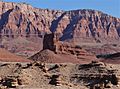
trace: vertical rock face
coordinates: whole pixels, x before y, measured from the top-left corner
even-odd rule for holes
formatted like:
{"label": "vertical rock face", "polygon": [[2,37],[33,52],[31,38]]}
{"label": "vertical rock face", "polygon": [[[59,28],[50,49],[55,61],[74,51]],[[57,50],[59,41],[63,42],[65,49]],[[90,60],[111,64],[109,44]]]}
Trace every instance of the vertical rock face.
{"label": "vertical rock face", "polygon": [[35,35],[40,36],[41,33],[39,32],[44,31],[49,31],[49,29],[51,25],[52,20],[57,17],[60,13],[61,16],[61,12],[59,11],[54,11],[50,10],[52,11],[45,9],[45,10],[34,8],[33,7],[29,5],[23,4],[8,3],[0,2],[1,6],[0,9],[0,18],[1,16],[0,23],[1,34],[4,34],[8,36],[15,35],[19,36],[20,35],[28,37],[33,35],[31,34]]}
{"label": "vertical rock face", "polygon": [[91,10],[84,10],[86,9],[81,10],[63,11],[55,10],[41,9],[35,8],[29,5],[20,3],[12,3],[0,2],[0,44],[7,45],[11,44],[11,40],[15,40],[15,42],[12,42],[12,44],[16,42],[16,39],[23,39],[37,44],[38,43],[39,44],[45,32],[55,32],[60,34],[59,39],[62,41],[71,40],[75,42],[99,43],[110,42],[115,42],[120,40],[120,19],[111,16],[103,13],[99,11]]}
{"label": "vertical rock face", "polygon": [[46,34],[44,35],[43,44],[43,50],[48,49],[54,51],[55,51],[54,44],[54,39],[53,41],[54,37],[54,34],[52,33],[50,34]]}
{"label": "vertical rock face", "polygon": [[[74,40],[78,40],[79,42],[79,40],[85,42],[85,41],[90,42],[88,41],[99,42],[104,42],[110,40],[108,41],[113,40],[118,40],[120,35],[119,31],[120,29],[120,19],[113,17],[98,11],[90,10],[77,10],[75,11],[69,11],[65,13],[67,13],[69,17],[68,18],[67,17],[65,21],[69,21],[68,22],[68,25],[65,25],[68,27],[62,28],[64,29],[60,28],[59,27],[59,31],[61,29],[63,33],[63,37],[62,35],[61,40],[65,40],[69,38],[74,38]],[[67,22],[64,23],[64,19],[64,18],[60,21],[59,25],[62,26],[64,25],[61,25],[66,23],[67,23]]]}

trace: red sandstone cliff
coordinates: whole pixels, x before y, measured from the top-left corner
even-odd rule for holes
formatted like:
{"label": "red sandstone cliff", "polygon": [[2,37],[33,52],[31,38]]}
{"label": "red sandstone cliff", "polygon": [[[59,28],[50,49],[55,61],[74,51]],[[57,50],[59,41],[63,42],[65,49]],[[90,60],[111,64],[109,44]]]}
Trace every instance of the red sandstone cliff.
{"label": "red sandstone cliff", "polygon": [[[99,43],[120,41],[120,19],[111,16],[103,13],[99,11],[91,10],[84,10],[86,9],[81,10],[63,11],[56,10],[40,9],[32,7],[32,6],[20,3],[12,3],[0,2],[0,43],[3,44],[7,44],[8,47],[9,45],[17,41],[12,41],[18,39],[23,39],[26,41],[33,42],[33,43],[29,43],[29,46],[32,45],[34,42],[39,45],[39,43],[41,43],[42,38],[44,34],[44,32],[56,32],[60,33],[59,38],[63,41],[70,39],[75,42],[78,42]],[[13,45],[18,47],[19,50],[19,46],[15,44]],[[37,46],[36,44],[36,48],[38,48]],[[20,45],[23,44],[22,42]]]}

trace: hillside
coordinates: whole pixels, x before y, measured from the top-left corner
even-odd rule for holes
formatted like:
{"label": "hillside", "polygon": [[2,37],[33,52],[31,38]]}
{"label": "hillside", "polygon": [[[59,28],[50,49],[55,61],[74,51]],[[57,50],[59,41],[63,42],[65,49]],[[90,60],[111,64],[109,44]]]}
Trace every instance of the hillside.
{"label": "hillside", "polygon": [[[21,3],[0,2],[0,45],[5,48],[11,51],[14,49],[15,53],[17,53],[21,55],[21,53],[25,53],[27,50],[27,55],[33,55],[33,53],[38,51],[42,48],[42,44],[41,44],[45,32],[55,32],[59,34],[58,36],[59,40],[73,42],[77,44],[86,43],[97,44],[119,43],[120,41],[120,19],[111,16],[101,12],[100,11],[83,9],[81,10],[77,10],[65,11],[55,10],[43,9],[35,8],[30,5],[25,4]],[[24,39],[22,43],[15,41],[19,38],[20,38]],[[11,42],[14,40],[13,44]],[[26,50],[25,47],[28,46]]]}
{"label": "hillside", "polygon": [[30,60],[23,58],[19,56],[16,56],[16,55],[9,52],[4,49],[1,49],[0,47],[0,61],[5,62],[30,62]]}

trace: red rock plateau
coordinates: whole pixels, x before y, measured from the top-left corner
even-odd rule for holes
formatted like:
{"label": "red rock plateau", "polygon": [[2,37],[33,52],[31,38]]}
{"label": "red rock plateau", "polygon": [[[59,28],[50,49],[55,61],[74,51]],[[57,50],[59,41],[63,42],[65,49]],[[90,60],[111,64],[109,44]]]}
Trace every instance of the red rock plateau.
{"label": "red rock plateau", "polygon": [[[29,57],[37,52],[42,49],[42,43],[44,34],[50,32],[59,33],[58,37],[60,41],[65,42],[65,41],[79,45],[88,51],[94,53],[95,55],[105,53],[110,53],[108,52],[114,53],[120,51],[120,45],[119,47],[120,39],[120,19],[103,13],[99,11],[93,10],[88,9],[87,11],[86,9],[80,10],[75,10],[67,11],[55,10],[43,9],[35,8],[30,5],[22,3],[16,3],[0,2],[0,46],[18,55],[23,55],[21,56]],[[108,46],[106,50],[105,46],[106,44],[111,45],[113,46]]]}

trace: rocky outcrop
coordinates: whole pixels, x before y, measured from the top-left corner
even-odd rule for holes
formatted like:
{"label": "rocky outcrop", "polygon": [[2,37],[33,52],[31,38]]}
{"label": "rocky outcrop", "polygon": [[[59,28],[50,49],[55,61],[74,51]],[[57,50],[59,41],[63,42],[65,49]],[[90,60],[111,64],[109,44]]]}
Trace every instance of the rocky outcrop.
{"label": "rocky outcrop", "polygon": [[[40,44],[43,39],[45,33],[54,32],[52,33],[57,33],[59,34],[58,39],[62,41],[67,41],[78,44],[79,43],[112,43],[119,42],[120,36],[120,19],[111,16],[103,13],[99,11],[91,10],[85,10],[87,9],[79,10],[65,11],[55,10],[43,9],[35,8],[30,5],[22,3],[14,3],[4,2],[0,2],[0,47],[6,48],[7,49],[13,52],[17,53],[21,55],[21,53],[26,53],[23,55],[33,55],[32,51],[37,51],[42,48],[42,45]],[[23,40],[18,42],[17,42],[19,38]],[[25,47],[30,47],[28,48]]]}
{"label": "rocky outcrop", "polygon": [[[30,88],[34,89],[35,87],[39,89],[41,88],[44,89],[55,89],[59,87],[59,89],[64,89],[68,88],[75,89],[108,89],[106,88],[113,89],[120,89],[120,74],[119,76],[120,69],[118,64],[116,68],[112,65],[105,64],[101,62],[95,62],[94,60],[94,62],[86,64],[81,64],[83,65],[77,64],[73,64],[69,63],[65,64],[65,63],[60,64],[56,63],[58,64],[51,63],[53,64],[47,63],[41,63],[37,62],[31,63],[0,63],[0,88],[3,89],[11,89],[17,88],[17,89],[21,88],[25,89],[26,88]],[[82,86],[83,88],[80,87]]]}
{"label": "rocky outcrop", "polygon": [[79,83],[80,82],[79,80],[83,81],[83,82],[88,84],[85,84],[91,88],[89,89],[99,89],[97,88],[102,89],[107,88],[111,88],[112,85],[117,85],[119,81],[119,77],[118,77],[116,72],[118,71],[111,68],[113,67],[108,68],[110,67],[107,67],[107,65],[101,62],[97,62],[93,61],[92,63],[80,65],[78,68],[79,69],[79,73],[77,70],[77,74],[76,72],[73,76],[72,74],[71,80]]}
{"label": "rocky outcrop", "polygon": [[48,49],[52,51],[55,51],[54,38],[54,34],[52,33],[50,34],[46,34],[44,35],[43,44],[43,50]]}
{"label": "rocky outcrop", "polygon": [[58,18],[56,17],[62,14],[62,11],[57,11],[45,9],[46,10],[34,8],[32,6],[20,3],[12,3],[0,2],[1,5],[0,10],[0,27],[1,35],[6,35],[8,37],[24,36],[27,37],[32,36],[36,36],[41,37],[41,31],[49,31],[50,25],[51,27],[51,21],[52,23],[53,19]]}
{"label": "rocky outcrop", "polygon": [[[57,38],[57,34],[55,33],[48,33],[50,34],[45,34],[43,41],[43,49],[29,58],[30,59],[36,61],[44,62],[49,63],[67,63],[65,62],[74,63],[83,63],[83,62],[85,63],[90,61],[98,59],[96,57],[96,56],[86,51],[79,46],[77,45],[71,44],[67,42],[64,42],[64,43],[58,40]],[[61,57],[62,55],[62,59]]]}
{"label": "rocky outcrop", "polygon": [[60,41],[61,40],[66,40],[71,38],[75,38],[73,39],[76,40],[83,38],[86,38],[87,40],[83,40],[81,41],[89,41],[89,39],[92,39],[92,41],[99,42],[101,42],[108,39],[114,39],[118,40],[120,35],[120,19],[110,16],[99,11],[92,10],[88,10],[82,9],[84,10],[63,11],[51,10],[45,9],[41,9],[35,8],[29,5],[21,3],[12,3],[0,2],[1,5],[0,10],[0,34],[3,38],[3,34],[4,36],[12,38],[20,36],[30,37],[34,37],[35,36],[40,37],[44,34],[41,33],[52,31],[50,32],[56,32],[61,33]]}

